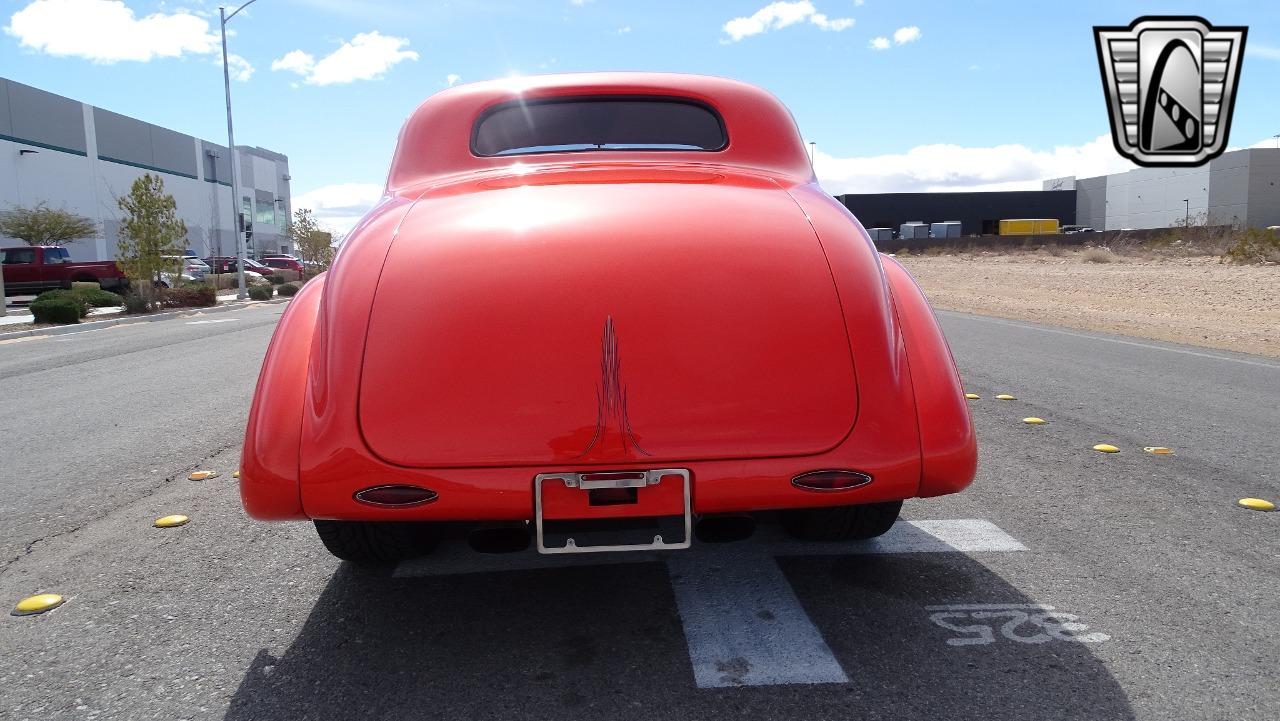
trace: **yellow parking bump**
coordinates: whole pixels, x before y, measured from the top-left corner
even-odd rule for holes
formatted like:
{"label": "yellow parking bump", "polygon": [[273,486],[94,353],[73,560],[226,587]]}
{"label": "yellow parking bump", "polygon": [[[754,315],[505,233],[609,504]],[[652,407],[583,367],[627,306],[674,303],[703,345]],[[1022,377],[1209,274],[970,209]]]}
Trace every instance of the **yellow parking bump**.
{"label": "yellow parking bump", "polygon": [[1042,425],[1047,423],[1044,419],[1036,417],[1028,417],[1022,419],[1022,422],[1026,424],[1037,425]]}
{"label": "yellow parking bump", "polygon": [[969,400],[976,400],[981,399],[979,395],[975,393],[966,393],[965,398]]}
{"label": "yellow parking bump", "polygon": [[57,594],[45,593],[28,597],[19,601],[10,614],[16,616],[23,616],[40,614],[58,607],[64,603],[64,598]]}
{"label": "yellow parking bump", "polygon": [[241,471],[237,470],[233,472],[232,477],[238,479],[240,476],[240,472]]}
{"label": "yellow parking bump", "polygon": [[177,514],[172,514],[156,519],[153,524],[156,528],[170,528],[184,525],[189,522],[189,518],[185,515]]}
{"label": "yellow parking bump", "polygon": [[1273,511],[1276,507],[1274,503],[1262,499],[1254,498],[1243,498],[1238,501],[1238,505],[1252,510],[1267,511]]}
{"label": "yellow parking bump", "polygon": [[999,394],[994,397],[998,400],[1004,400],[1006,401],[1011,400],[1016,400],[1015,396],[1008,394]]}
{"label": "yellow parking bump", "polygon": [[191,472],[188,477],[190,481],[201,481],[216,477],[218,475],[216,471],[199,470]]}
{"label": "yellow parking bump", "polygon": [[1172,449],[1165,447],[1144,447],[1144,452],[1156,455],[1172,455],[1173,453]]}
{"label": "yellow parking bump", "polygon": [[1109,444],[1097,444],[1092,447],[1093,450],[1105,453],[1119,453],[1120,449],[1113,445]]}

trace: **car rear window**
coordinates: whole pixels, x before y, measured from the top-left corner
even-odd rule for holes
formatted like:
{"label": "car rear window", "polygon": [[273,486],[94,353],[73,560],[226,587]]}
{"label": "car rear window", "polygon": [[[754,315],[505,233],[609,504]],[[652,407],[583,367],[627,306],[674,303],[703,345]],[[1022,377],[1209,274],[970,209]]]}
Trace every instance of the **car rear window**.
{"label": "car rear window", "polygon": [[472,153],[486,157],[536,153],[605,150],[659,150],[716,151],[725,148],[728,141],[722,118],[707,105],[691,100],[669,97],[633,97],[593,96],[508,103],[487,110],[475,124],[472,139]]}

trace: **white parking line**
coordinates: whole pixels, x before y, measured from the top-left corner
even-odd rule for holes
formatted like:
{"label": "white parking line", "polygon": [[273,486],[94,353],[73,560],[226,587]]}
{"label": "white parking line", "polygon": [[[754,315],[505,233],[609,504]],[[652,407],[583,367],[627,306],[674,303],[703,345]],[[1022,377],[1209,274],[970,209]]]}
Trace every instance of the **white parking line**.
{"label": "white parking line", "polygon": [[844,683],[849,680],[817,628],[811,622],[782,571],[772,559],[760,557],[759,562],[741,563],[736,559],[673,555],[667,562],[697,686],[703,688],[755,685]]}
{"label": "white parking line", "polygon": [[[761,526],[750,540],[727,544],[696,544],[688,551],[575,554],[545,556],[535,553],[479,554],[460,542],[444,543],[429,557],[400,564],[393,574],[397,577],[416,577],[666,561],[697,685],[703,688],[756,685],[843,683],[849,679],[806,613],[774,558],[784,556],[932,553],[1019,552],[1028,548],[995,525],[983,519],[900,521],[887,534],[867,542],[805,543],[790,539],[776,526]],[[986,609],[984,604],[968,604],[964,609]]]}
{"label": "white parking line", "polygon": [[240,318],[233,317],[231,318],[226,318],[210,319],[191,321],[185,323],[189,325],[232,322],[240,320]]}

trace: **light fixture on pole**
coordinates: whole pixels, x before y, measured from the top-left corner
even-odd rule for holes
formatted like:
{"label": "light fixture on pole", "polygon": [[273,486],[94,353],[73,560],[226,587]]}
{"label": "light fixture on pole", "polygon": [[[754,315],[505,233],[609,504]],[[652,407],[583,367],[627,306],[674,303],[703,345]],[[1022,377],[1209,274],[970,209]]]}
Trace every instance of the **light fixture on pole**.
{"label": "light fixture on pole", "polygon": [[226,24],[237,14],[257,0],[250,0],[227,15],[225,6],[219,6],[220,16],[222,52],[224,71],[224,82],[226,105],[229,158],[232,177],[232,192],[233,228],[236,239],[238,288],[237,299],[244,300],[247,296],[244,271],[245,252],[244,241],[245,219],[241,205],[240,188],[233,129],[228,58],[226,36]]}

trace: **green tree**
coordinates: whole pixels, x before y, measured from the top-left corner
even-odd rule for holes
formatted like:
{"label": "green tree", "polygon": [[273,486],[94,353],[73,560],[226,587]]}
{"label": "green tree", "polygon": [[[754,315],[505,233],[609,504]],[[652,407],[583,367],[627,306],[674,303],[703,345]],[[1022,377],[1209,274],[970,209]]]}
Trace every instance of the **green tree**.
{"label": "green tree", "polygon": [[21,240],[32,246],[60,246],[79,239],[97,236],[96,224],[88,218],[66,210],[49,208],[44,202],[39,202],[35,206],[27,207],[16,206],[8,211],[0,212],[0,234]]}
{"label": "green tree", "polygon": [[332,233],[322,230],[309,209],[301,208],[295,211],[293,223],[289,227],[289,236],[296,252],[308,267],[308,271],[327,268],[332,259]]}
{"label": "green tree", "polygon": [[119,264],[139,293],[150,302],[155,284],[161,281],[163,272],[176,273],[178,269],[163,256],[180,256],[184,252],[187,226],[176,214],[176,202],[172,195],[165,193],[163,180],[158,176],[147,173],[133,182],[130,193],[116,200],[123,214],[119,231],[117,255]]}

